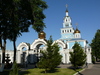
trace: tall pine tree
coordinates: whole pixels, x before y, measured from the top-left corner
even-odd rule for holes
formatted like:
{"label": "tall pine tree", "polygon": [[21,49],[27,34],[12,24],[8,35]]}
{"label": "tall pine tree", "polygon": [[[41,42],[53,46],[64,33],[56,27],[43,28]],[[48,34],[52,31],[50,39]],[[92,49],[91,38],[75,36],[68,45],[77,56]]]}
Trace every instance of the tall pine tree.
{"label": "tall pine tree", "polygon": [[100,30],[99,28],[95,34],[95,37],[93,39],[91,45],[90,43],[92,50],[92,56],[94,57],[95,55],[96,59],[99,58],[100,60]]}
{"label": "tall pine tree", "polygon": [[80,45],[76,42],[73,47],[73,52],[70,52],[71,58],[70,59],[71,63],[74,67],[75,68],[80,67],[78,66],[83,66],[85,64],[86,60],[86,53],[84,53],[84,51]]}
{"label": "tall pine tree", "polygon": [[47,42],[47,49],[46,50],[42,50],[41,52],[43,56],[42,57],[39,62],[38,65],[39,68],[44,68],[45,70],[45,74],[47,71],[48,70],[52,71],[60,64],[62,56],[59,54],[59,46],[56,44],[58,43],[56,43],[52,45],[53,41],[51,37],[50,38]]}

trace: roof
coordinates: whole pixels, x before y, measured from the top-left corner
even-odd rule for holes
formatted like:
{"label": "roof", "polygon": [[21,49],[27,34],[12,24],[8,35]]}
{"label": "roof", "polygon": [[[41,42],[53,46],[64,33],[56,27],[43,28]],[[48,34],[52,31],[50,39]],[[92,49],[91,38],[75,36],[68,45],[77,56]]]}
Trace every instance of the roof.
{"label": "roof", "polygon": [[63,41],[64,40],[70,41],[74,41],[85,40],[81,38],[73,38],[69,39],[59,39]]}

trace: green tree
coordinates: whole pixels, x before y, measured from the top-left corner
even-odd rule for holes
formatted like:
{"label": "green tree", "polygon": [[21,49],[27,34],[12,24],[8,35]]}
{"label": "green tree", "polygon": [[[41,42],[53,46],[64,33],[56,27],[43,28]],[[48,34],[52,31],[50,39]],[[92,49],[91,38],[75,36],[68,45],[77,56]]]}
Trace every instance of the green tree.
{"label": "green tree", "polygon": [[[45,26],[44,22],[43,21],[43,20],[45,17],[44,13],[43,15],[43,10],[47,8],[46,2],[42,0],[25,0],[27,1],[23,0],[10,0],[4,1],[6,0],[1,0],[0,3],[0,30],[2,30],[0,34],[0,41],[2,49],[3,51],[2,40],[3,38],[1,37],[5,37],[4,39],[5,44],[7,42],[5,42],[7,39],[11,39],[9,40],[13,41],[14,49],[14,62],[16,59],[16,45],[15,43],[17,39],[23,32],[27,32],[29,31],[28,29],[31,24],[33,28],[36,32],[39,32],[43,30]],[[2,33],[6,32],[5,31],[8,33],[4,33],[7,35],[2,35]],[[5,29],[1,28],[4,27],[5,27]]]}
{"label": "green tree", "polygon": [[3,58],[2,59],[2,63],[6,62],[5,61],[5,55],[6,45],[6,41],[9,34],[8,33],[9,28],[8,30],[9,27],[7,22],[8,18],[8,14],[6,13],[8,8],[7,6],[8,6],[6,1],[5,0],[1,0],[0,3],[0,46],[2,50],[2,54]]}
{"label": "green tree", "polygon": [[83,66],[85,64],[86,60],[86,53],[84,53],[84,51],[80,45],[76,42],[73,47],[72,50],[73,48],[73,52],[70,52],[70,57],[71,55],[70,60],[72,65],[73,65],[75,69],[80,66]]}
{"label": "green tree", "polygon": [[48,49],[44,50],[41,51],[42,55],[43,55],[38,63],[38,67],[40,68],[44,68],[45,69],[45,73],[48,71],[46,70],[52,71],[61,63],[61,59],[62,57],[59,53],[59,46],[56,44],[58,43],[56,43],[52,45],[53,41],[51,37],[50,38],[47,42],[47,48]]}
{"label": "green tree", "polygon": [[10,75],[19,75],[18,72],[19,69],[16,62],[14,62],[12,69],[9,74]]}
{"label": "green tree", "polygon": [[94,57],[95,55],[96,59],[99,58],[100,60],[100,29],[98,29],[97,32],[96,32],[91,44],[90,45],[92,49],[92,56]]}

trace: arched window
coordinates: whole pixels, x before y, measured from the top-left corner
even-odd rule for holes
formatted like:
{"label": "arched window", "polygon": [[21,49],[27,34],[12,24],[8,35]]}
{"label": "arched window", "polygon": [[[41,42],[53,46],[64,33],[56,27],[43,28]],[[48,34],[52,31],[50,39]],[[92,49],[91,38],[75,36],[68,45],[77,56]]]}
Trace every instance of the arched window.
{"label": "arched window", "polygon": [[71,33],[71,28],[70,31]]}
{"label": "arched window", "polygon": [[64,30],[62,30],[62,33],[64,33]]}
{"label": "arched window", "polygon": [[69,30],[66,31],[69,32]]}
{"label": "arched window", "polygon": [[66,21],[67,23],[67,18]]}
{"label": "arched window", "polygon": [[36,52],[36,50],[33,51]]}
{"label": "arched window", "polygon": [[90,52],[90,49],[87,50]]}
{"label": "arched window", "polygon": [[65,31],[66,33],[66,30]]}
{"label": "arched window", "polygon": [[78,37],[79,39],[79,35],[78,33]]}
{"label": "arched window", "polygon": [[77,39],[77,34],[76,37]]}

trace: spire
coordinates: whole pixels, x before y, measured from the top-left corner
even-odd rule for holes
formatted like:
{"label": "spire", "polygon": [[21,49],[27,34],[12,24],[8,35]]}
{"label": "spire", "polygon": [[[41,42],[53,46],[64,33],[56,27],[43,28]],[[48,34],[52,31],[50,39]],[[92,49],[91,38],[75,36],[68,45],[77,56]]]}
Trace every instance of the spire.
{"label": "spire", "polygon": [[68,14],[68,9],[67,11],[68,5],[66,3],[66,16],[64,18],[63,27],[72,27],[71,19],[69,15]]}
{"label": "spire", "polygon": [[68,16],[68,5],[66,3],[66,16]]}

